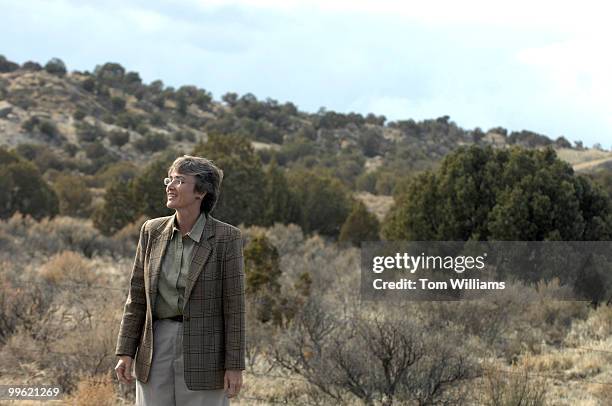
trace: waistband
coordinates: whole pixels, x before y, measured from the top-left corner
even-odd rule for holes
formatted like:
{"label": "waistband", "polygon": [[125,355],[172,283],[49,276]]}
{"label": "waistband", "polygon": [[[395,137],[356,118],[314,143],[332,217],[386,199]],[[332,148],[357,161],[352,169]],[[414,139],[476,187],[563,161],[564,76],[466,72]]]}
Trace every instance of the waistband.
{"label": "waistband", "polygon": [[183,317],[182,315],[178,315],[176,316],[171,317],[167,318],[164,318],[160,319],[154,318],[154,321],[164,320],[168,320],[178,322],[183,322]]}

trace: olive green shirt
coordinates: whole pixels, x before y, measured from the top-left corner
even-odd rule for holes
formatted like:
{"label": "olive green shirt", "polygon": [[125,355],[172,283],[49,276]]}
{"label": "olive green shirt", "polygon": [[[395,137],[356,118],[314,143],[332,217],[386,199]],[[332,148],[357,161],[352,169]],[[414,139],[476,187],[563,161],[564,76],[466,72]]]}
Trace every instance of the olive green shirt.
{"label": "olive green shirt", "polygon": [[173,217],[173,229],[171,239],[168,244],[162,263],[161,272],[158,282],[158,293],[153,314],[154,318],[160,319],[183,315],[184,295],[187,277],[193,254],[195,244],[199,242],[203,231],[206,219],[205,215],[201,213],[190,231],[183,237],[177,224],[176,213]]}

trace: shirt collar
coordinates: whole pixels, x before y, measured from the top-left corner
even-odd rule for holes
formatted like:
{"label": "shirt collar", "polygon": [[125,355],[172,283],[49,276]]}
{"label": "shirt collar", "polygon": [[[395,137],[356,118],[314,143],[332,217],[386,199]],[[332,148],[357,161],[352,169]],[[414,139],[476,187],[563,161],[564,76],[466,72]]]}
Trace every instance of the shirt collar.
{"label": "shirt collar", "polygon": [[[185,236],[190,237],[194,241],[199,243],[205,224],[206,220],[205,213],[201,212],[192,228]],[[173,226],[172,231],[172,237],[173,239],[175,231],[180,233],[180,229],[178,227],[177,216],[176,212],[173,216],[172,223]]]}

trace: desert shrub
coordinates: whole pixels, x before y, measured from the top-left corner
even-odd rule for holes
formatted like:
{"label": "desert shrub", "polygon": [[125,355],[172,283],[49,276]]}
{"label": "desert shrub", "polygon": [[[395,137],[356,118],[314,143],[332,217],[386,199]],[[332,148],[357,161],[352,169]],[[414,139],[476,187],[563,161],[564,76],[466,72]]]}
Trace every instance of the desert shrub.
{"label": "desert shrub", "polygon": [[4,55],[0,55],[0,73],[12,72],[18,69],[19,65],[18,64],[7,59]]}
{"label": "desert shrub", "polygon": [[117,96],[113,96],[111,99],[111,105],[113,112],[118,113],[125,110],[126,105],[126,101],[122,98]]}
{"label": "desert shrub", "polygon": [[45,263],[42,266],[39,271],[42,278],[48,282],[55,285],[69,283],[84,284],[90,286],[97,280],[94,270],[89,261],[81,254],[70,251],[63,251],[54,255]]}
{"label": "desert shrub", "polygon": [[[35,337],[38,332],[37,326],[41,320],[45,319],[48,312],[51,307],[53,296],[53,290],[40,283],[28,284],[27,281],[19,277],[18,272],[23,272],[23,268],[5,262],[2,274],[0,272],[0,343],[5,344],[16,331],[20,330],[31,337]],[[17,267],[21,271],[16,271]]]}
{"label": "desert shrub", "polygon": [[144,116],[125,111],[118,114],[116,120],[116,124],[126,129],[137,131],[143,133],[143,130],[145,133],[147,129],[146,124],[143,128],[144,122]]}
{"label": "desert shrub", "polygon": [[102,140],[106,135],[105,131],[101,127],[97,125],[91,125],[85,122],[80,122],[76,124],[77,139],[81,142],[93,142],[97,140]]}
{"label": "desert shrub", "polygon": [[117,394],[115,392],[113,379],[111,377],[111,371],[94,376],[86,376],[80,377],[76,389],[70,397],[65,400],[71,404],[80,405],[88,405],[113,406],[118,404]]}
{"label": "desert shrub", "polygon": [[91,77],[89,77],[87,78],[81,82],[81,87],[86,91],[92,93],[94,92],[96,85],[95,79]]}
{"label": "desert shrub", "polygon": [[80,109],[77,109],[73,114],[73,118],[78,121],[82,120],[86,117],[87,113],[84,111]]}
{"label": "desert shrub", "polygon": [[280,165],[285,165],[290,162],[297,161],[298,159],[313,155],[317,153],[317,146],[315,142],[306,138],[296,138],[284,143],[283,144],[278,154],[277,158]]}
{"label": "desert shrub", "polygon": [[[89,319],[78,321],[79,329],[79,334],[63,334],[61,338],[53,342],[51,346],[52,353],[43,358],[48,369],[59,382],[64,387],[69,391],[76,389],[81,376],[94,376],[113,370],[116,360],[114,352],[120,322],[119,318],[108,317],[108,311],[98,311],[93,313]],[[76,327],[76,322],[63,326],[64,332],[69,331],[72,324]],[[88,292],[81,292],[81,298],[88,296]],[[116,302],[112,304],[118,308],[122,306]],[[98,296],[97,300],[104,301],[103,296]],[[83,345],[84,341],[88,345]]]}
{"label": "desert shrub", "polygon": [[377,178],[376,173],[372,171],[373,172],[365,172],[358,176],[355,182],[357,190],[366,191],[375,195],[376,191],[376,186]]}
{"label": "desert shrub", "polygon": [[66,169],[70,169],[74,167],[73,162],[62,157],[53,150],[47,147],[43,148],[33,161],[34,164],[38,167],[41,172],[46,174],[49,170],[61,171]]}
{"label": "desert shrub", "polygon": [[129,133],[125,131],[121,131],[116,130],[112,131],[108,134],[108,138],[111,144],[120,147],[124,145],[129,141],[130,137]]}
{"label": "desert shrub", "polygon": [[[35,373],[43,372],[47,377],[45,384],[61,385],[63,393],[69,394],[75,390],[83,376],[93,376],[111,371],[115,362],[114,347],[120,322],[119,318],[101,317],[108,312],[102,310],[94,311],[101,302],[110,302],[100,295],[92,295],[93,292],[80,289],[73,289],[68,296],[64,296],[56,302],[56,306],[39,317],[31,331],[20,328],[11,336],[0,352],[1,368],[3,374],[14,376],[20,372],[8,371],[3,365],[32,365]],[[92,296],[97,300],[97,304],[88,304],[90,313],[76,318],[72,313],[75,309],[75,302],[81,305],[85,302],[90,301]],[[115,306],[120,307],[120,303],[116,302]],[[65,300],[69,297],[72,302]]]}
{"label": "desert shrub", "polygon": [[21,123],[21,128],[26,131],[33,131],[37,126],[40,120],[37,116],[33,116]]}
{"label": "desert shrub", "polygon": [[53,141],[58,141],[62,136],[58,129],[56,124],[52,121],[48,119],[36,116],[32,116],[23,122],[21,126],[23,130],[30,132],[35,132],[40,135],[44,135],[46,140]]}
{"label": "desert shrub", "polygon": [[480,404],[488,406],[542,406],[546,405],[546,400],[547,386],[545,380],[541,378],[530,376],[527,369],[515,366],[508,371],[491,367],[485,370],[483,389],[480,401]]}
{"label": "desert shrub", "polygon": [[58,212],[58,199],[56,194],[53,190],[44,180],[41,176],[37,168],[31,163],[22,159],[10,163],[4,164],[0,168],[0,190],[4,191],[0,196],[0,218],[7,218],[18,212],[31,215],[38,219],[47,216],[55,216]]}
{"label": "desert shrub", "polygon": [[155,113],[151,115],[149,119],[149,123],[153,126],[160,127],[164,126],[165,122],[163,116],[159,113]]}
{"label": "desert shrub", "polygon": [[151,134],[147,134],[134,142],[134,146],[141,152],[155,152],[160,151],[164,149],[168,146],[168,141],[165,136],[161,133],[155,133]]}
{"label": "desert shrub", "polygon": [[59,200],[59,211],[61,215],[81,217],[88,217],[91,212],[92,195],[82,176],[62,174],[55,181],[53,185]]}
{"label": "desert shrub", "polygon": [[120,182],[121,183],[126,183],[137,176],[138,172],[138,168],[132,163],[128,161],[121,161],[114,163],[107,166],[96,174],[96,179],[95,184],[99,187],[103,187],[107,188],[114,183]]}
{"label": "desert shrub", "polygon": [[39,127],[40,132],[52,138],[58,135],[58,130],[56,125],[52,122],[47,120],[44,120],[40,122]]}
{"label": "desert shrub", "polygon": [[175,141],[179,142],[184,141],[195,142],[196,138],[194,132],[189,130],[182,130],[175,132],[173,136]]}
{"label": "desert shrub", "polygon": [[343,404],[352,398],[357,398],[370,405],[380,401],[384,405],[413,402],[417,404],[460,403],[467,394],[460,390],[462,382],[475,374],[476,368],[465,350],[451,344],[461,336],[451,330],[425,336],[418,322],[405,315],[388,311],[383,314],[356,316],[349,314],[342,315],[314,300],[310,300],[296,316],[286,331],[279,335],[278,343],[273,350],[273,359],[278,365],[300,375],[312,385],[327,395],[328,400]]}
{"label": "desert shrub", "polygon": [[9,233],[22,245],[24,251],[31,254],[38,253],[50,255],[66,250],[70,250],[80,253],[89,258],[96,254],[111,253],[116,249],[114,241],[101,235],[93,226],[91,221],[61,216],[51,219],[45,218],[39,222],[28,216],[24,217],[17,214],[5,221],[0,221],[0,232]]}
{"label": "desert shrub", "polygon": [[47,62],[44,67],[45,71],[46,71],[51,74],[59,76],[64,76],[67,72],[66,66],[64,62],[60,59],[58,58],[53,58]]}
{"label": "desert shrub", "polygon": [[355,201],[352,210],[342,226],[340,232],[339,241],[344,242],[348,242],[359,247],[362,241],[374,241],[379,239],[379,222],[374,214],[370,213],[365,206],[363,202],[359,201]]}
{"label": "desert shrub", "polygon": [[70,157],[74,157],[79,150],[79,147],[76,145],[71,143],[67,143],[63,145],[63,149]]}
{"label": "desert shrub", "polygon": [[144,215],[132,222],[129,223],[115,233],[111,238],[116,242],[124,257],[132,258],[134,254],[139,240],[140,229],[147,219]]}
{"label": "desert shrub", "polygon": [[21,69],[24,70],[35,72],[41,71],[44,68],[38,62],[28,61],[26,62],[25,62],[21,65]]}
{"label": "desert shrub", "polygon": [[95,141],[90,143],[86,143],[83,147],[85,151],[86,155],[91,161],[88,167],[88,173],[94,173],[100,170],[100,168],[104,167],[112,163],[116,162],[119,158],[116,153],[111,150],[107,149],[104,145],[99,139]]}

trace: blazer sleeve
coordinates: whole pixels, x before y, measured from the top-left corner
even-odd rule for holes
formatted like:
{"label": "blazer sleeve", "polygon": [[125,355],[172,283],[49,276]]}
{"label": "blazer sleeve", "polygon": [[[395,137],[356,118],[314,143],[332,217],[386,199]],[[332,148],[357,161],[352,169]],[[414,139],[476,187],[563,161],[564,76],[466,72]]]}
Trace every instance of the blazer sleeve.
{"label": "blazer sleeve", "polygon": [[245,323],[245,280],[242,238],[240,230],[230,236],[226,246],[223,262],[223,276],[222,280],[223,292],[223,305],[225,340],[225,370],[245,370],[246,339],[245,332],[246,328]]}
{"label": "blazer sleeve", "polygon": [[146,232],[147,220],[141,228],[140,235],[130,279],[128,294],[119,331],[117,343],[115,351],[116,355],[129,355],[134,359],[145,322],[146,314],[146,300],[144,278],[144,260],[148,236]]}

